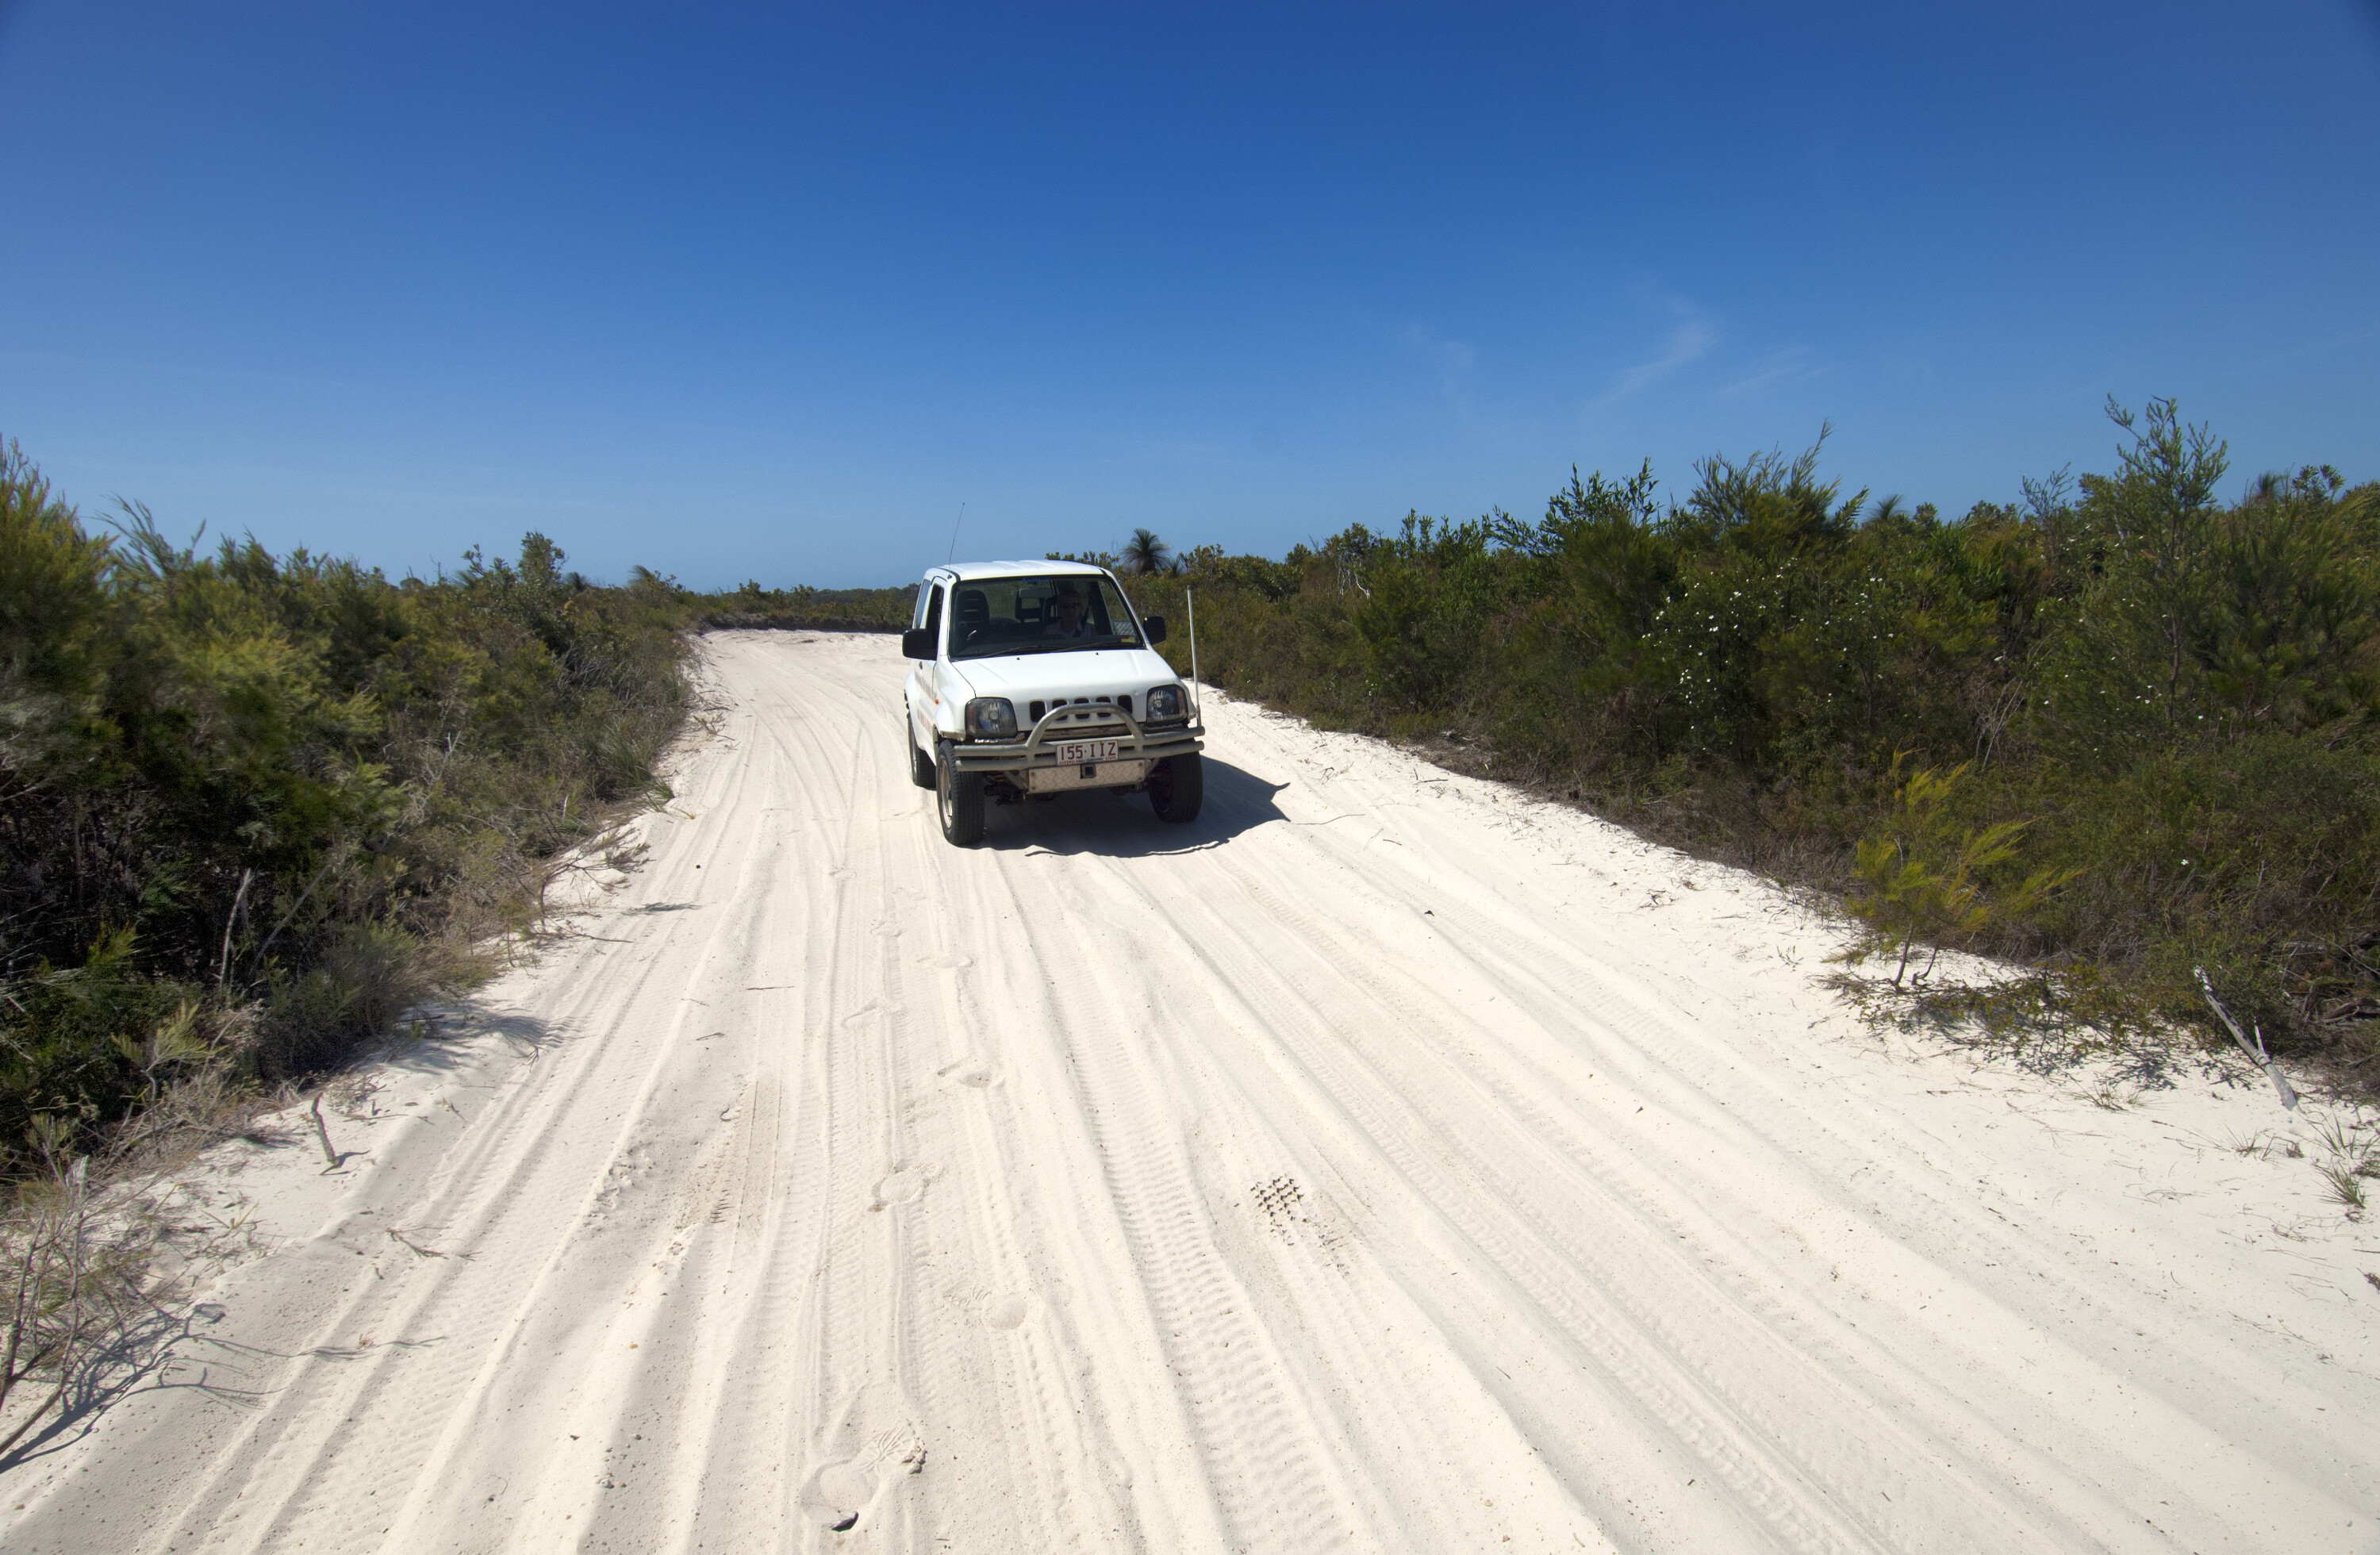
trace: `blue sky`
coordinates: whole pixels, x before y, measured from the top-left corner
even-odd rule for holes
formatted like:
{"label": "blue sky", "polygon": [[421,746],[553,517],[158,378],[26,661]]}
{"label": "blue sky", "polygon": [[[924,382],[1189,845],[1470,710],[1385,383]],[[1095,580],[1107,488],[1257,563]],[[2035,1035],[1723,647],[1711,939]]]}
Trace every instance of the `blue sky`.
{"label": "blue sky", "polygon": [[1804,446],[1828,421],[1827,474],[1956,512],[2060,466],[2107,468],[2115,438],[2099,407],[2169,394],[2231,442],[2235,476],[2311,461],[2380,477],[2380,13],[2370,4],[1884,6],[642,7],[0,1],[0,427],[89,515],[118,494],[148,503],[170,533],[244,534],[421,572],[541,528],[594,577],[642,563],[698,586],[898,583],[958,546],[976,556],[1116,545],[1133,527],[1271,555],[1357,521],[1539,509],[1572,466],[1627,472],[1647,456],[1673,494],[1702,456]]}

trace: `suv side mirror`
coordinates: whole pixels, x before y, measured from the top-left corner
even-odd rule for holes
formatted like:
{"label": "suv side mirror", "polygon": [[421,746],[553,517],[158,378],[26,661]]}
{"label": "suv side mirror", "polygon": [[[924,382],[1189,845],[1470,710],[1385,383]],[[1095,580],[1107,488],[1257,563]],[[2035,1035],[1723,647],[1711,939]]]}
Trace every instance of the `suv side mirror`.
{"label": "suv side mirror", "polygon": [[1167,634],[1166,619],[1160,615],[1148,615],[1144,617],[1142,622],[1148,642],[1151,646],[1165,641]]}
{"label": "suv side mirror", "polygon": [[935,632],[930,628],[913,628],[902,632],[901,644],[904,657],[912,660],[931,660],[936,657]]}

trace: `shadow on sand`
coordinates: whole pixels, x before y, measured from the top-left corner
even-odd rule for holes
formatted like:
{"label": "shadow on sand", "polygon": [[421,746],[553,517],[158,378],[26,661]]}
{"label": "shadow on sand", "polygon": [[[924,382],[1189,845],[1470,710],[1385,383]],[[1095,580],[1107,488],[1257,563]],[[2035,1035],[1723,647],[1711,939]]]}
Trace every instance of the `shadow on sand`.
{"label": "shadow on sand", "polygon": [[[235,1338],[226,1303],[190,1301],[219,1267],[263,1268],[261,1245],[242,1254],[233,1237],[218,1239],[195,1225],[169,1227],[162,1240],[170,1260],[181,1264],[180,1278],[147,1291],[139,1311],[102,1326],[70,1365],[63,1394],[34,1428],[0,1456],[0,1475],[48,1459],[91,1431],[104,1415],[135,1395],[162,1394],[173,1403],[141,1418],[135,1429],[172,1435],[218,1426],[177,1412],[171,1404],[200,1400],[242,1411],[264,1405],[285,1364],[300,1353],[326,1362],[362,1358],[367,1352]],[[489,1007],[468,996],[415,1011],[423,1021],[356,1062],[350,1079],[376,1062],[399,1070],[455,1076],[457,1096],[498,1090],[515,1082],[505,1075],[471,1075],[488,1062],[472,1045],[492,1036],[520,1060],[535,1060],[571,1038],[536,1016]],[[278,1124],[254,1118],[228,1134],[260,1148],[311,1156],[318,1145],[303,1109],[291,1108]],[[29,1379],[22,1386],[44,1395],[58,1383],[55,1376]],[[381,1342],[410,1348],[441,1341],[434,1338]],[[336,1106],[326,1109],[330,1128],[344,1133]],[[336,1171],[363,1151],[343,1151]]]}
{"label": "shadow on sand", "polygon": [[1208,754],[1204,760],[1205,794],[1198,819],[1184,825],[1158,821],[1145,795],[1120,796],[1101,791],[1066,795],[1047,802],[1028,799],[1020,805],[990,807],[983,847],[993,850],[1128,857],[1178,855],[1218,846],[1269,822],[1286,820],[1274,799],[1289,784],[1270,783]]}

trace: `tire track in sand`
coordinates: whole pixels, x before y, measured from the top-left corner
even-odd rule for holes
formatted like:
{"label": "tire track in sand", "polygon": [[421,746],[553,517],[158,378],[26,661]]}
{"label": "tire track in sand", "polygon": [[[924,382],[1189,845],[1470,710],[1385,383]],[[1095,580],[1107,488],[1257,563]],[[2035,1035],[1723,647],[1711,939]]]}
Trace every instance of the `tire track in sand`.
{"label": "tire track in sand", "polygon": [[[947,849],[906,776],[892,647],[880,639],[724,635],[710,643],[724,725],[686,767],[647,865],[601,910],[601,939],[555,946],[485,996],[559,1033],[458,1125],[390,1124],[318,1230],[226,1281],[225,1333],[267,1334],[289,1355],[245,1414],[182,1388],[135,1396],[30,1476],[0,1542],[33,1555],[170,1549],[1249,1549],[2352,1548],[2380,1469],[2361,1420],[2380,1416],[2380,1356],[2317,1288],[2328,1255],[2307,1194],[2254,1186],[2288,1246],[2224,1234],[2234,1181],[2291,1170],[2221,1156],[2195,1180],[2151,1119],[2089,1112],[2040,1145],[2060,1099],[2035,1088],[2023,1119],[1858,1043],[1803,978],[1705,953],[1761,889],[1455,778],[1424,780],[1407,756],[1211,699],[1210,819],[1178,832],[1103,795],[997,812],[985,847]],[[1760,942],[1824,949],[1822,930],[1770,902]],[[2156,1105],[2218,1139],[2224,1101]],[[387,1225],[418,1232],[444,1259],[394,1251]],[[1713,894],[1661,913],[1691,867]]]}

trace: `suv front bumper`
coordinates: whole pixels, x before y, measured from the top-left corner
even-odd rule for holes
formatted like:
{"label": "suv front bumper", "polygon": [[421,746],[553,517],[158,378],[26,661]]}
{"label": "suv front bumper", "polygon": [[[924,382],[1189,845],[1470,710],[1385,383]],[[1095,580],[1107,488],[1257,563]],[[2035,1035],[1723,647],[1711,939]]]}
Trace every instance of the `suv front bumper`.
{"label": "suv front bumper", "polygon": [[[1112,703],[1076,703],[1054,705],[1024,739],[1002,742],[978,741],[944,745],[944,750],[959,774],[1006,775],[1020,788],[1038,793],[1079,787],[1130,786],[1144,781],[1156,761],[1202,751],[1203,723],[1194,723],[1148,730]],[[1115,757],[1092,764],[1060,763],[1058,747],[1063,743],[1114,739],[1118,747]]]}

